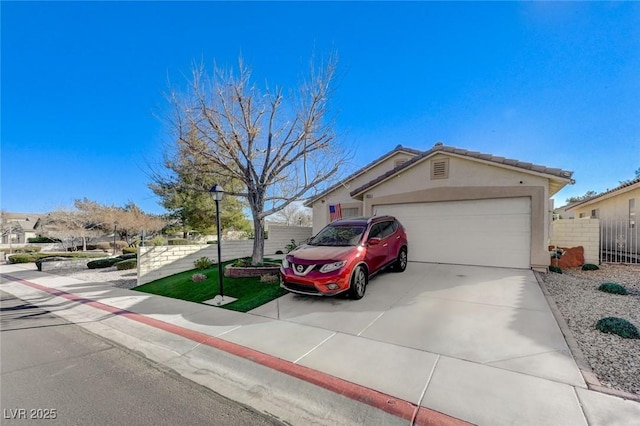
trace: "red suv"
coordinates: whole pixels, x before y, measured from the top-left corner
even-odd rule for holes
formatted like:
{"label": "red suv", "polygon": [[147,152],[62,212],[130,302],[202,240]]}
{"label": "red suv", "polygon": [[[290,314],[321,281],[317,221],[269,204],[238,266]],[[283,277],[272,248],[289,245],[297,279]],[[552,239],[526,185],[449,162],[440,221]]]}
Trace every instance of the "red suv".
{"label": "red suv", "polygon": [[331,296],[347,291],[353,299],[363,298],[369,278],[389,266],[400,273],[406,269],[407,263],[408,242],[405,230],[398,220],[391,216],[375,216],[370,218],[353,218],[334,221],[325,227],[305,245],[300,246],[285,256],[280,269],[281,286],[289,291],[302,294]]}

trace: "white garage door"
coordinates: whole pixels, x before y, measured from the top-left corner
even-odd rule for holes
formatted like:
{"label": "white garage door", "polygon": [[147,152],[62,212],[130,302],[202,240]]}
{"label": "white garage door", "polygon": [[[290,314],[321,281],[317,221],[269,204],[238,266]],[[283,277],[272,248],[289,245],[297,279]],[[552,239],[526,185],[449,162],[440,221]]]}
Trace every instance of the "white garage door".
{"label": "white garage door", "polygon": [[426,262],[524,268],[530,268],[531,208],[529,198],[507,198],[499,199],[384,205],[374,207],[377,215],[389,214],[397,217],[407,230],[409,242],[409,260]]}

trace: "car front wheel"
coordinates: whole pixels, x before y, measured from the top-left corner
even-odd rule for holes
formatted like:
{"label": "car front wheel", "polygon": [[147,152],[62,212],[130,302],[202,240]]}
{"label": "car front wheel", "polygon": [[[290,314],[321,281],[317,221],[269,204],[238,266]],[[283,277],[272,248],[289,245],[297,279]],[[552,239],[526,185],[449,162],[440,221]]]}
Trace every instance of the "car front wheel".
{"label": "car front wheel", "polygon": [[349,292],[351,297],[356,300],[360,299],[364,296],[368,279],[365,269],[360,265],[353,274],[351,279],[350,290]]}
{"label": "car front wheel", "polygon": [[402,272],[406,269],[408,260],[407,253],[407,249],[404,247],[402,247],[393,266],[393,269],[398,272]]}

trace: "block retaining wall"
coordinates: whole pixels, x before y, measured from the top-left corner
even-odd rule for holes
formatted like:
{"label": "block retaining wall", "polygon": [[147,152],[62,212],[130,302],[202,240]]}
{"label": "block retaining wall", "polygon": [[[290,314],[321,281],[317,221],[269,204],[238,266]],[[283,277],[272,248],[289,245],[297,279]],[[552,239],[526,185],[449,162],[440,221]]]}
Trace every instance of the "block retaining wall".
{"label": "block retaining wall", "polygon": [[[203,245],[153,246],[139,247],[138,252],[138,286],[161,278],[189,270],[194,269],[194,261],[202,257],[207,257],[217,263],[217,245],[213,244]],[[265,248],[264,252],[266,256],[272,255],[279,251],[286,253],[286,246],[293,239],[298,243],[311,237],[311,227],[276,226],[272,225],[269,228],[269,238],[265,240]],[[223,240],[221,244],[222,262],[226,261],[251,256],[253,248],[253,240],[237,240],[233,241]]]}
{"label": "block retaining wall", "polygon": [[573,247],[582,246],[584,249],[585,263],[599,264],[599,250],[600,228],[599,219],[560,219],[552,222],[552,229],[550,241],[550,245],[561,247]]}

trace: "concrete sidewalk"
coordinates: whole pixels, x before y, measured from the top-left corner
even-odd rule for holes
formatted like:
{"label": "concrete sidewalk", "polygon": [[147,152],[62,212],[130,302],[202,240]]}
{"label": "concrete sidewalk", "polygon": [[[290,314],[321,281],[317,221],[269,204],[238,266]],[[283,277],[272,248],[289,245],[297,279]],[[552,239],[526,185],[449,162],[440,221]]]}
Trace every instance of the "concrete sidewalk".
{"label": "concrete sidewalk", "polygon": [[[541,290],[526,283],[529,276],[517,277],[511,297],[498,286],[509,277],[482,276],[483,269],[463,270],[456,285],[438,285],[438,274],[447,270],[429,266],[409,268],[405,274],[385,274],[371,282],[366,298],[353,304],[342,300],[307,298],[289,295],[246,314],[112,287],[109,283],[91,283],[39,272],[28,265],[2,265],[2,290],[53,312],[92,331],[138,352],[217,392],[293,424],[457,424],[456,418],[476,424],[615,425],[634,424],[640,417],[640,404],[588,390],[547,307],[540,302]],[[415,285],[427,275],[435,282],[427,295]],[[464,287],[470,275],[475,275],[474,287]],[[486,303],[486,294],[504,299]],[[507,323],[509,330],[499,330],[499,323]],[[459,340],[449,337],[462,334]]]}

